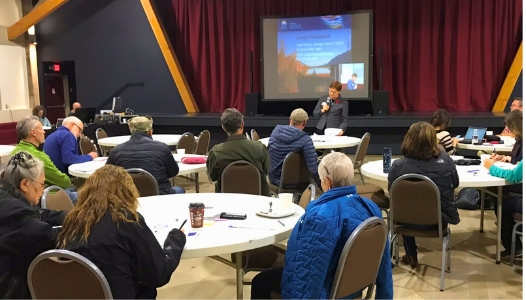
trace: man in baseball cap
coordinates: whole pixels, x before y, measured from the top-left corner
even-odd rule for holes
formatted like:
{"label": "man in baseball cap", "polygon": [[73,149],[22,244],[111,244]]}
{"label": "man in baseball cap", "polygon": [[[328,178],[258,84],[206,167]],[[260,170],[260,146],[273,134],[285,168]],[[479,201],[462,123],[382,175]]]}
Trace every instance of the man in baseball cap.
{"label": "man in baseball cap", "polygon": [[173,156],[169,147],[165,143],[152,140],[153,128],[153,119],[149,116],[138,116],[129,120],[128,123],[131,134],[130,140],[113,148],[110,153],[106,163],[120,166],[126,169],[135,168],[140,168],[152,174],[157,180],[160,194],[176,194],[186,192],[180,187],[172,187],[169,178],[176,176],[179,172],[179,168]]}

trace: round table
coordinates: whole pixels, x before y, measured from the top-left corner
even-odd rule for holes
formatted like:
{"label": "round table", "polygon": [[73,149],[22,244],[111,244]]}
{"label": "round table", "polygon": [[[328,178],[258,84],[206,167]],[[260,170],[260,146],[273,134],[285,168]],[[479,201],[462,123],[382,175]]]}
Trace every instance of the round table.
{"label": "round table", "polygon": [[[333,136],[315,135],[310,136],[313,140],[314,148],[317,149],[331,149],[344,148],[356,146],[360,144],[361,140],[360,138],[345,136]],[[269,139],[271,138],[263,138],[258,140],[268,147]]]}
{"label": "round table", "polygon": [[[130,139],[131,135],[127,135],[123,136],[116,136],[98,139],[98,145],[110,147],[114,147],[120,144],[124,143]],[[171,134],[153,134],[152,136],[153,140],[165,143],[169,146],[175,146],[183,135]]]}
{"label": "round table", "polygon": [[[509,185],[511,184],[504,179],[490,175],[488,170],[482,165],[463,166],[457,165],[456,167],[459,178],[459,187],[474,187],[481,191],[481,199],[483,200],[485,196],[484,193],[488,193],[497,196],[497,233],[496,256],[496,263],[500,265],[500,253],[499,249],[501,241],[501,233],[502,197],[502,186]],[[363,164],[360,169],[363,175],[374,179],[386,182],[388,181],[388,174],[383,172],[383,160],[377,160]],[[515,166],[509,163],[496,162],[495,165],[506,169],[513,169]],[[480,232],[483,232],[484,206],[482,202],[481,208]],[[490,187],[492,186],[496,186],[499,192],[496,194],[486,189],[486,187]]]}
{"label": "round table", "polygon": [[[268,209],[269,197],[243,194],[211,193],[166,195],[139,198],[140,204],[139,211],[144,217],[147,225],[153,231],[161,246],[170,230],[179,226],[186,219],[188,220],[184,227],[187,241],[181,258],[191,258],[211,256],[234,253],[236,257],[236,272],[237,294],[238,299],[243,299],[242,266],[242,252],[274,244],[288,238],[293,228],[304,211],[300,206],[292,204],[296,212],[291,216],[278,219],[267,218],[256,215],[257,211]],[[205,218],[204,227],[195,229],[190,226],[188,205],[192,202],[203,202],[205,206]],[[221,212],[228,212],[243,213],[247,215],[247,220],[214,221]]]}
{"label": "round table", "polygon": [[[83,178],[87,178],[91,176],[96,170],[106,164],[107,157],[99,157],[92,161],[70,165],[68,168],[68,171],[70,175]],[[202,164],[185,164],[181,163],[181,157],[207,157],[202,155],[187,154],[181,155],[177,154],[173,154],[174,158],[178,164],[179,168],[179,172],[178,175],[187,175],[200,172],[202,171],[206,171],[206,163]]]}
{"label": "round table", "polygon": [[478,150],[483,151],[489,154],[494,152],[494,150],[498,152],[511,153],[511,152],[513,148],[513,144],[509,145],[502,144],[490,145],[491,146],[480,145],[468,144],[458,143],[456,147],[456,148],[461,149],[475,150],[480,151]]}
{"label": "round table", "polygon": [[2,156],[6,156],[10,155],[13,150],[14,150],[16,146],[8,145],[0,145],[0,157]]}

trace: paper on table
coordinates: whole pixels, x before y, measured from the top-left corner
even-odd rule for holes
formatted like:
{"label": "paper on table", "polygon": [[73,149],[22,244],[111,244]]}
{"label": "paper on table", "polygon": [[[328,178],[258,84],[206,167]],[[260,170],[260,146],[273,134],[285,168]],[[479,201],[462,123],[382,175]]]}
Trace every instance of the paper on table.
{"label": "paper on table", "polygon": [[87,162],[79,164],[75,166],[75,170],[81,172],[93,172],[104,165],[104,162],[98,161],[89,161],[91,162]]}

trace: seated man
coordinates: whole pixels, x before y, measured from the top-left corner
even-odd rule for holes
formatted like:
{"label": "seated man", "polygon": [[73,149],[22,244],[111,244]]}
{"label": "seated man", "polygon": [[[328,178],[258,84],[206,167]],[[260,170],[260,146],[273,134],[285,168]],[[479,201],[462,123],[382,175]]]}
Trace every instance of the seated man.
{"label": "seated man", "polygon": [[[328,299],[341,252],[347,240],[354,230],[364,221],[373,216],[382,217],[380,210],[372,201],[361,197],[356,194],[356,187],[352,182],[354,174],[353,163],[345,154],[334,152],[324,157],[319,165],[318,170],[324,192],[320,198],[310,204],[290,235],[287,245],[284,268],[277,268],[262,272],[255,276],[252,282],[251,299],[269,299],[272,291],[280,293],[283,299]],[[393,299],[393,284],[389,240],[387,239],[377,276],[375,288],[376,292],[375,299]],[[353,300],[360,294],[356,293],[348,297]]]}
{"label": "seated man", "polygon": [[46,141],[44,144],[44,151],[51,159],[57,168],[62,172],[68,174],[68,167],[72,164],[81,163],[91,161],[98,156],[96,152],[91,152],[85,155],[79,155],[79,148],[77,140],[80,136],[84,127],[83,123],[76,117],[68,117],[63,120],[62,126],[60,127],[54,132],[48,136]]}
{"label": "seated man", "polygon": [[78,195],[76,191],[72,188],[70,188],[71,182],[69,177],[58,169],[57,168],[46,153],[38,149],[39,146],[44,143],[45,137],[45,132],[42,127],[42,123],[40,122],[39,118],[33,115],[27,115],[17,123],[16,128],[20,141],[19,143],[11,153],[13,155],[21,151],[25,151],[42,161],[44,165],[45,181],[46,185],[55,185],[64,189],[74,203],[77,201]]}
{"label": "seated man", "polygon": [[132,134],[129,141],[119,145],[112,149],[107,160],[107,164],[110,164],[123,167],[125,169],[136,168],[140,168],[148,172],[154,176],[158,184],[160,194],[176,194],[185,193],[185,190],[180,187],[172,187],[169,178],[176,176],[179,172],[179,168],[170,150],[169,146],[161,142],[152,140],[153,126],[153,120],[149,117],[135,117],[128,122],[129,128]]}
{"label": "seated man", "polygon": [[318,187],[321,187],[320,179],[318,175],[318,156],[315,150],[312,139],[307,133],[303,131],[306,125],[308,118],[308,114],[302,108],[297,108],[291,114],[289,120],[289,125],[277,125],[271,134],[269,141],[268,147],[271,163],[269,175],[269,181],[274,185],[279,186],[280,182],[283,163],[286,156],[292,152],[302,151],[307,165],[314,181]]}
{"label": "seated man", "polygon": [[217,144],[210,150],[207,162],[207,169],[209,176],[212,181],[216,181],[216,192],[220,192],[221,186],[221,175],[226,166],[234,161],[243,160],[247,161],[254,165],[259,170],[261,177],[261,189],[262,195],[269,196],[270,194],[267,178],[270,162],[269,155],[266,148],[261,142],[248,140],[244,134],[244,124],[242,115],[236,108],[228,108],[223,113],[221,117],[221,122],[223,130],[229,135],[225,143]]}
{"label": "seated man", "polygon": [[76,113],[76,109],[77,109],[81,108],[81,104],[78,102],[74,102],[72,105],[72,109],[68,115],[69,116],[76,116],[75,113]]}

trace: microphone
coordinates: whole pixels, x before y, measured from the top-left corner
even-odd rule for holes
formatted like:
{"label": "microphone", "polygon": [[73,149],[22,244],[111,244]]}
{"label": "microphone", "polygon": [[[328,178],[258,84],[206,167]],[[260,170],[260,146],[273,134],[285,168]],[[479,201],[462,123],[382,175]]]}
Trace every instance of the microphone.
{"label": "microphone", "polygon": [[9,109],[11,117],[11,121],[14,122],[14,120],[13,116],[12,111],[9,105],[5,104],[5,108],[8,109]]}

